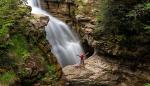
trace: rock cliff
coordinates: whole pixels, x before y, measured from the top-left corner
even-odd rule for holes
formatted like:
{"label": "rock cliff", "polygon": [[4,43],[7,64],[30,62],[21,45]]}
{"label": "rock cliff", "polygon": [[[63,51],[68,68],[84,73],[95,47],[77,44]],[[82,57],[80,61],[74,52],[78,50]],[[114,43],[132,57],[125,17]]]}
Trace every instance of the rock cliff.
{"label": "rock cliff", "polygon": [[[0,15],[4,16],[6,21],[1,21],[1,23],[6,23],[2,25],[8,24],[7,25],[5,30],[5,28],[0,28],[1,32],[3,31],[7,32],[0,35],[0,63],[0,85],[3,86],[25,86],[29,85],[36,86],[46,85],[46,86],[50,85],[63,86],[62,74],[62,70],[54,55],[51,52],[51,45],[47,42],[45,34],[45,26],[47,25],[48,21],[50,21],[48,17],[44,15],[39,15],[31,14],[31,8],[24,5],[21,2],[17,1],[19,4],[14,5],[16,6],[15,11],[13,8],[8,10],[13,11],[11,14],[6,13],[8,9],[1,14]],[[0,19],[4,20],[1,16]],[[7,3],[6,1],[6,7],[7,5],[8,1]],[[11,4],[15,4],[15,1],[14,3]],[[6,12],[5,17],[4,15]]]}

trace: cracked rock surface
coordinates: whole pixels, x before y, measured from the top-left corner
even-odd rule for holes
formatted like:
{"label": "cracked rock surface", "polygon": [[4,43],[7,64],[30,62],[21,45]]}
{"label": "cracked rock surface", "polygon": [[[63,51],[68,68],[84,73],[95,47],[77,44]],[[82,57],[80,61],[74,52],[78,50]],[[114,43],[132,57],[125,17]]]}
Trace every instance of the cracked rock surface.
{"label": "cracked rock surface", "polygon": [[85,60],[85,65],[81,67],[76,67],[75,65],[71,65],[64,68],[63,69],[64,75],[66,78],[68,82],[67,86],[142,86],[146,83],[150,81],[150,75],[149,71],[150,71],[148,65],[146,69],[141,69],[140,67],[133,71],[134,70],[130,69],[130,65],[122,64],[120,64],[120,62],[116,60],[108,59],[102,56],[95,55]]}

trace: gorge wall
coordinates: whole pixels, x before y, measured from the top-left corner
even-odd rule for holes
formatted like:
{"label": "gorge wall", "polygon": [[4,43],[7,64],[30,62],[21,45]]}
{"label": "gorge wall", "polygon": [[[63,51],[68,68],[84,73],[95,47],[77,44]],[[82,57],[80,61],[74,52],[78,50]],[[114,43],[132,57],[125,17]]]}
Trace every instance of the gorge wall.
{"label": "gorge wall", "polygon": [[[61,2],[53,1],[46,1],[48,2],[41,1],[42,5],[42,9],[43,8],[49,12],[55,17],[56,17],[61,20],[67,23],[71,28],[71,29],[77,33],[78,36],[79,34],[80,39],[82,39],[81,43],[83,46],[83,50],[84,48],[85,53],[89,53],[88,56],[90,56],[94,53],[94,49],[95,48],[91,47],[93,41],[93,37],[91,37],[92,31],[93,33],[94,26],[96,22],[96,20],[94,16],[95,13],[93,13],[94,9],[94,4],[91,4],[95,1],[91,1],[85,2],[83,3],[79,1],[70,0],[66,1],[68,0],[64,1],[59,1]],[[87,9],[91,9],[89,10],[91,11],[87,10],[85,12],[85,8]],[[87,11],[89,11],[89,14],[90,15],[85,15],[88,13]],[[83,5],[84,3],[85,5],[85,6]],[[91,41],[86,41],[89,40]]]}
{"label": "gorge wall", "polygon": [[68,0],[60,2],[44,2],[47,0],[41,0],[42,4],[42,7],[48,11],[54,16],[67,23],[79,36],[84,49],[87,54],[88,51],[88,57],[85,61],[85,66],[80,68],[73,66],[75,65],[70,65],[62,69],[58,63],[55,57],[51,52],[51,46],[46,40],[44,27],[46,26],[48,21],[48,16],[31,14],[31,8],[24,5],[20,2],[13,0],[14,5],[10,6],[6,0],[2,1],[8,4],[0,3],[4,4],[0,12],[0,77],[0,85],[21,86],[25,86],[29,85],[36,86],[52,86],[116,86],[144,86],[145,84],[150,82],[150,65],[149,52],[150,48],[149,31],[149,18],[150,2],[145,0],[119,0],[74,0],[76,1]]}
{"label": "gorge wall", "polygon": [[[150,72],[149,55],[149,33],[147,28],[149,24],[147,20],[143,20],[144,18],[149,19],[149,9],[148,5],[149,1],[139,1],[135,0],[131,1],[125,0],[118,1],[118,0],[79,0],[74,2],[73,8],[73,15],[61,15],[65,13],[69,14],[67,8],[67,4],[61,3],[55,3],[55,6],[51,7],[52,5],[49,8],[49,10],[57,9],[53,15],[56,16],[66,22],[66,18],[71,19],[67,23],[73,27],[78,34],[82,40],[83,46],[85,48],[85,52],[91,52],[91,57],[85,60],[85,64],[84,68],[76,68],[72,65],[68,66],[63,69],[64,75],[67,79],[68,83],[66,84],[69,86],[98,86],[142,86],[150,81],[149,77],[150,75],[149,70]],[[50,1],[49,4],[53,4]]]}

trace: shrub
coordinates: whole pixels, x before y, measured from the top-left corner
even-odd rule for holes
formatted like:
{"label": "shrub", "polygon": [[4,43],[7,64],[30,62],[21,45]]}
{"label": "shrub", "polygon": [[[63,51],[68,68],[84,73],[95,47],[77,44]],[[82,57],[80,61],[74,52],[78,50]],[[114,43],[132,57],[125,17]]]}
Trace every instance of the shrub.
{"label": "shrub", "polygon": [[53,80],[57,80],[56,71],[55,70],[55,66],[54,65],[50,65],[50,67],[48,64],[48,72]]}
{"label": "shrub", "polygon": [[14,83],[16,79],[16,76],[14,72],[7,72],[1,75],[0,76],[0,83],[4,85],[4,86],[8,86]]}
{"label": "shrub", "polygon": [[150,83],[147,83],[143,86],[150,86]]}
{"label": "shrub", "polygon": [[28,58],[26,57],[30,56],[30,54],[28,50],[28,43],[26,41],[25,37],[20,34],[15,33],[17,34],[13,35],[11,39],[13,40],[11,41],[13,45],[12,49],[10,50],[14,51],[15,54],[16,52],[16,56],[19,57]]}

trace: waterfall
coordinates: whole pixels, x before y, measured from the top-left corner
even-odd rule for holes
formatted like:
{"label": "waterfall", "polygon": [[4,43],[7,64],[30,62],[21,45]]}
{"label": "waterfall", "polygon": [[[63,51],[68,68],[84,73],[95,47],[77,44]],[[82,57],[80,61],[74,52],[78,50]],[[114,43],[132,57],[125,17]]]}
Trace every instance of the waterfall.
{"label": "waterfall", "polygon": [[43,14],[49,17],[50,21],[49,21],[47,26],[45,28],[46,34],[46,38],[52,46],[52,50],[51,50],[54,55],[56,56],[58,61],[62,67],[66,66],[67,65],[76,64],[80,63],[80,58],[76,55],[79,55],[82,51],[83,53],[83,51],[80,44],[79,39],[76,37],[75,36],[68,26],[65,23],[54,17],[47,12],[42,9],[40,5],[40,1],[38,0],[28,0],[28,5],[32,7],[32,13],[39,14]]}

